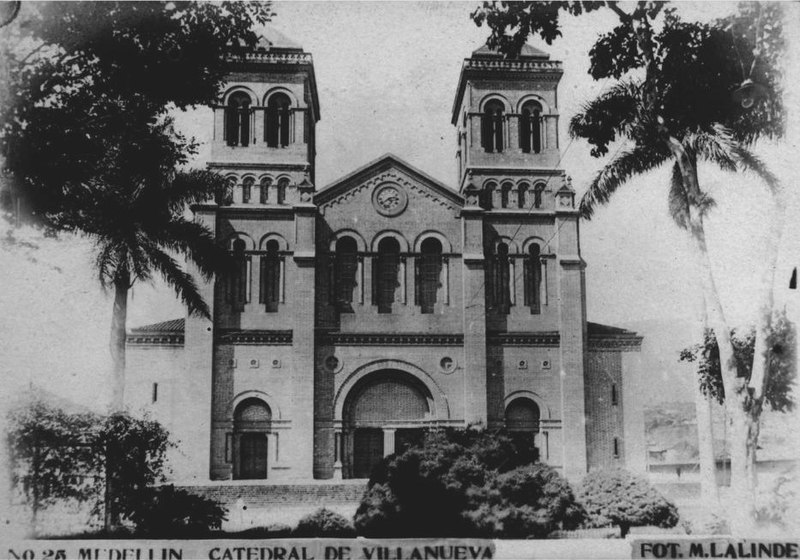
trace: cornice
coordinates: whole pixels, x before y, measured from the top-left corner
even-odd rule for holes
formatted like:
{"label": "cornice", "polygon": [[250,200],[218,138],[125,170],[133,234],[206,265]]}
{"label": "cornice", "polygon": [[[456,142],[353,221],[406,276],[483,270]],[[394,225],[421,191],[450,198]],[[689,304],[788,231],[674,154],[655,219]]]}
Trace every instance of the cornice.
{"label": "cornice", "polygon": [[221,162],[211,162],[207,163],[207,168],[218,169],[224,169],[229,168],[233,170],[241,169],[266,170],[293,170],[304,171],[309,167],[309,163],[255,163]]}
{"label": "cornice", "polygon": [[643,337],[634,335],[623,335],[619,336],[588,336],[588,350],[638,351],[640,351]]}
{"label": "cornice", "polygon": [[487,333],[487,341],[491,344],[496,344],[508,346],[528,346],[551,347],[558,347],[560,343],[560,334],[556,331],[547,331],[545,332],[511,333],[507,332],[501,333]]}
{"label": "cornice", "polygon": [[222,344],[242,344],[265,345],[291,345],[293,340],[293,334],[292,330],[248,330],[226,329],[220,329],[216,335],[216,342]]}
{"label": "cornice", "polygon": [[126,334],[126,344],[140,346],[162,346],[183,347],[185,338],[183,333],[168,332],[160,333],[156,332],[144,333],[134,333]]}
{"label": "cornice", "polygon": [[329,333],[318,333],[318,343],[323,344],[347,346],[454,346],[463,345],[464,339],[463,334],[457,333],[451,334],[405,333],[382,334],[374,333]]}

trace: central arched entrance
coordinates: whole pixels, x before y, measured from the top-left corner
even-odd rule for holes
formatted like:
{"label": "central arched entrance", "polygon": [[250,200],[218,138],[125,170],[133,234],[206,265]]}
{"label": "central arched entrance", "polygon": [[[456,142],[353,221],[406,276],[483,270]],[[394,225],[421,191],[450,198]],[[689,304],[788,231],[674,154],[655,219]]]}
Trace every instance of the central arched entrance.
{"label": "central arched entrance", "polygon": [[412,375],[398,370],[383,370],[368,375],[351,390],[345,401],[343,411],[344,444],[343,463],[344,476],[348,478],[368,478],[373,468],[384,456],[401,451],[406,447],[422,439],[424,424],[430,419],[433,401],[428,389]]}
{"label": "central arched entrance", "polygon": [[272,414],[268,405],[259,398],[247,398],[238,404],[234,412],[234,436],[235,446],[234,479],[266,479],[268,463],[268,434],[270,430]]}

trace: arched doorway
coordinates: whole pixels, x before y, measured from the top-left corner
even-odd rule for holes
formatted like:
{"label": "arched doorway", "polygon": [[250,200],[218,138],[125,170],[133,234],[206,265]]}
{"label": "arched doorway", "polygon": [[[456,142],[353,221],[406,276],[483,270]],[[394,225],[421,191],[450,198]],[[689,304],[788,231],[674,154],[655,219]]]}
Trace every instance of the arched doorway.
{"label": "arched doorway", "polygon": [[534,459],[538,460],[539,456],[539,451],[536,445],[536,437],[539,431],[540,417],[540,410],[538,405],[531,399],[524,397],[518,397],[511,401],[507,406],[505,412],[505,420],[506,428],[516,441],[518,446],[523,446],[528,447],[533,454]]}
{"label": "arched doorway", "polygon": [[397,452],[422,439],[425,422],[430,418],[432,401],[429,391],[421,382],[408,373],[396,370],[384,370],[369,375],[352,389],[345,400],[343,411],[344,445],[343,461],[344,475],[349,478],[368,478],[372,469],[384,456]]}
{"label": "arched doorway", "polygon": [[271,425],[271,411],[268,405],[258,398],[247,398],[238,405],[234,412],[234,436],[235,444],[234,479],[266,479],[268,463],[268,435]]}

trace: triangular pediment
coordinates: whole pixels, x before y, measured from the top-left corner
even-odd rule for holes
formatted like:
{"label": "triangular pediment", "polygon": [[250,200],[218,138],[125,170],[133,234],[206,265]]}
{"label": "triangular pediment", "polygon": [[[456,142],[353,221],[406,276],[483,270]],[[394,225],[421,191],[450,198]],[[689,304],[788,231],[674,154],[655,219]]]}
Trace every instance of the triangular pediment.
{"label": "triangular pediment", "polygon": [[440,182],[395,156],[391,154],[386,154],[323,188],[315,194],[314,201],[319,208],[324,208],[343,203],[355,197],[366,190],[371,190],[387,182],[394,182],[402,185],[416,195],[428,199],[433,203],[452,208],[461,208],[464,203],[463,198],[457,193]]}

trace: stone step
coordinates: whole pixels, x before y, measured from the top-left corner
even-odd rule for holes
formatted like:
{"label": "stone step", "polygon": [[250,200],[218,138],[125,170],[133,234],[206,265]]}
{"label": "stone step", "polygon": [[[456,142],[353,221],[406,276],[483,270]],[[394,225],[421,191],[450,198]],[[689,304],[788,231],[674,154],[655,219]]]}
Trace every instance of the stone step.
{"label": "stone step", "polygon": [[367,488],[365,483],[295,484],[224,484],[181,486],[180,488],[196,495],[212,499],[225,506],[232,506],[241,500],[241,504],[251,507],[261,507],[279,504],[288,506],[299,505],[316,504],[322,507],[328,504],[358,504]]}

